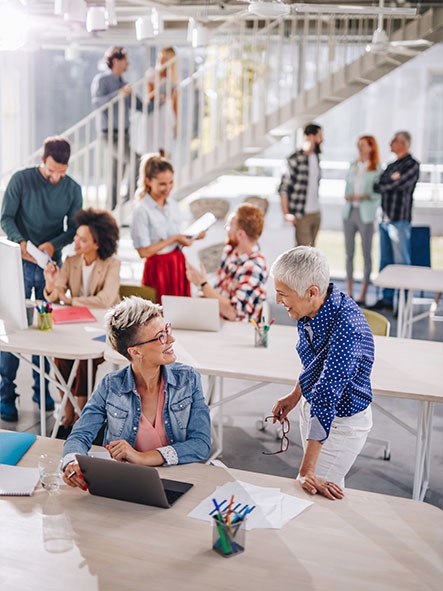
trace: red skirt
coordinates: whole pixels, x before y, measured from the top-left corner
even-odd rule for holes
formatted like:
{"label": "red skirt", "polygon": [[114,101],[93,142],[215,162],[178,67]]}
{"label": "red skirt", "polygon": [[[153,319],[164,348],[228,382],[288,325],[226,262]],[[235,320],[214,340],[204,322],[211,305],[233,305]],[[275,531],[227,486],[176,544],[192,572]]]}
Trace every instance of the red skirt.
{"label": "red skirt", "polygon": [[146,259],[143,274],[142,285],[155,288],[157,296],[157,302],[161,304],[161,295],[191,296],[190,284],[186,276],[185,258],[181,249],[177,249],[169,253],[154,255]]}

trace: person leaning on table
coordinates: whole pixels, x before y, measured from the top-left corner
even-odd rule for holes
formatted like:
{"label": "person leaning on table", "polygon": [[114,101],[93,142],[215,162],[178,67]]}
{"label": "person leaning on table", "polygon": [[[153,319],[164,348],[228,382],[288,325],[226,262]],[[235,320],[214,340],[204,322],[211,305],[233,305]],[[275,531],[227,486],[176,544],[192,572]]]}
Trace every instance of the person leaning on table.
{"label": "person leaning on table", "polygon": [[298,479],[305,490],[312,494],[320,493],[332,500],[343,498],[344,479],[362,448],[372,426],[372,414],[371,409],[372,393],[370,377],[374,359],[374,343],[372,334],[364,315],[352,298],[341,292],[329,280],[329,269],[326,257],[315,248],[300,246],[281,254],[271,267],[271,275],[274,279],[277,302],[283,305],[292,319],[297,320],[299,339],[296,347],[303,366],[297,383],[291,393],[277,401],[272,411],[275,420],[283,422],[289,412],[300,402],[300,428],[304,452],[298,475]]}
{"label": "person leaning on table", "polygon": [[177,362],[173,347],[174,340],[169,323],[165,323],[160,306],[142,298],[134,296],[127,298],[108,312],[105,318],[107,336],[113,348],[131,362],[123,369],[108,374],[102,379],[83,410],[64,446],[62,463],[64,471],[63,478],[68,485],[85,489],[85,484],[74,454],[87,454],[99,430],[106,420],[104,443],[113,459],[149,466],[171,465],[206,460],[210,452],[210,423],[209,410],[204,399],[200,375],[194,368]]}

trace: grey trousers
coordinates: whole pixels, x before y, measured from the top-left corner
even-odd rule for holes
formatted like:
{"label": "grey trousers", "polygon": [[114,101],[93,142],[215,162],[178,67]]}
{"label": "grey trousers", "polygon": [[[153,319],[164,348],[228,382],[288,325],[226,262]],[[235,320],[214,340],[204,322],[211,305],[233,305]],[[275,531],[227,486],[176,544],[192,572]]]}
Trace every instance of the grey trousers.
{"label": "grey trousers", "polygon": [[359,207],[352,207],[349,217],[343,220],[345,241],[346,259],[346,272],[348,281],[353,279],[354,266],[355,238],[356,233],[359,232],[361,236],[364,265],[363,281],[369,283],[372,266],[372,259],[371,254],[372,244],[372,240],[374,232],[374,223],[363,223],[361,219]]}

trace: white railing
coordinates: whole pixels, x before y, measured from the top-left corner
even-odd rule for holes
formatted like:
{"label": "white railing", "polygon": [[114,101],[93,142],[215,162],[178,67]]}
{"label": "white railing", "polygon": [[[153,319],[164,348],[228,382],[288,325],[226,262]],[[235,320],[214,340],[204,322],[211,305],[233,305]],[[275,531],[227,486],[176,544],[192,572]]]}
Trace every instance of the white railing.
{"label": "white railing", "polygon": [[[235,27],[220,27],[207,48],[204,63],[198,67],[193,51],[177,60],[178,82],[176,89],[170,79],[175,65],[173,61],[155,69],[155,91],[148,97],[146,77],[135,83],[130,102],[130,146],[125,148],[125,100],[121,95],[93,112],[63,133],[73,145],[69,173],[82,184],[86,203],[101,207],[111,207],[112,185],[121,188],[116,200],[121,203],[124,192],[133,195],[138,162],[137,143],[146,128],[144,151],[157,151],[164,143],[173,145],[170,156],[175,168],[175,187],[178,195],[188,187],[202,186],[227,169],[241,165],[239,154],[247,155],[248,150],[263,148],[270,143],[269,131],[285,121],[275,119],[275,114],[289,118],[296,114],[283,111],[300,92],[313,88],[361,57],[376,25],[375,17],[330,16],[323,18],[316,15],[304,14],[268,22],[248,17],[238,20]],[[177,100],[177,122],[163,121],[165,105],[171,101],[175,92]],[[101,132],[101,116],[106,111],[108,115],[108,130],[116,129],[115,139],[111,130],[106,137]],[[384,26],[389,30],[400,27],[399,21],[387,18]],[[37,151],[19,166],[38,162],[41,151]],[[137,112],[135,94],[142,98],[143,112]],[[3,188],[13,170],[1,176]],[[182,75],[187,60],[189,70],[186,77]],[[157,89],[166,74],[162,93]],[[297,113],[301,122],[305,113]],[[114,178],[112,174],[114,158]]]}

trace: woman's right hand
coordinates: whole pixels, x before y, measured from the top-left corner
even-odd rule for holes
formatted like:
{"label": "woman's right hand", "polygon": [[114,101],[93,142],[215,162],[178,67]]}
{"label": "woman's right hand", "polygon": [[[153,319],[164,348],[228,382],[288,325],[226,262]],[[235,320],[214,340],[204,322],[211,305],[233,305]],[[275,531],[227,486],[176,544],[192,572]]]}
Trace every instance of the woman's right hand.
{"label": "woman's right hand", "polygon": [[88,487],[81,472],[78,462],[73,461],[66,465],[63,474],[63,481],[69,486],[74,488],[78,487],[85,491],[88,490]]}
{"label": "woman's right hand", "polygon": [[54,288],[56,280],[59,274],[59,269],[56,263],[48,262],[43,272],[45,277],[46,287],[47,291],[51,292]]}
{"label": "woman's right hand", "polygon": [[179,243],[180,245],[185,246],[191,246],[193,243],[194,239],[192,238],[190,238],[183,234],[180,234],[175,237],[175,241]]}

